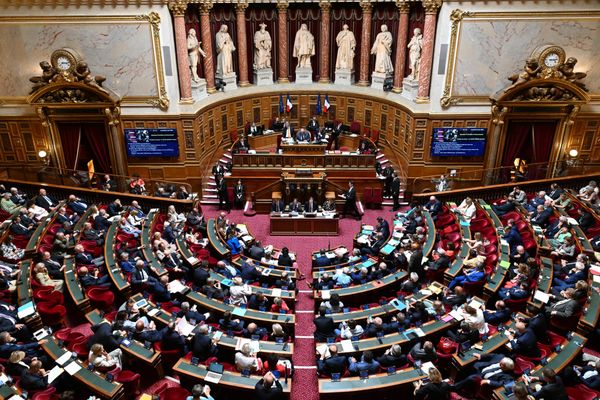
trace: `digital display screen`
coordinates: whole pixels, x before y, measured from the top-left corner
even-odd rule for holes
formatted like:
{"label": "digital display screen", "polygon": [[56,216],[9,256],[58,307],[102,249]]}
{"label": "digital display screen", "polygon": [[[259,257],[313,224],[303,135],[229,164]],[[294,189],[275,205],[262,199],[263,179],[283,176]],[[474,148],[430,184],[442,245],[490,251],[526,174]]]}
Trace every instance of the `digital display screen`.
{"label": "digital display screen", "polygon": [[454,156],[483,156],[485,151],[486,138],[487,132],[487,128],[434,128],[433,132],[431,150],[431,156],[437,157]]}
{"label": "digital display screen", "polygon": [[128,157],[175,157],[179,155],[179,149],[177,133],[177,129],[141,129],[125,129],[125,139],[127,150]]}

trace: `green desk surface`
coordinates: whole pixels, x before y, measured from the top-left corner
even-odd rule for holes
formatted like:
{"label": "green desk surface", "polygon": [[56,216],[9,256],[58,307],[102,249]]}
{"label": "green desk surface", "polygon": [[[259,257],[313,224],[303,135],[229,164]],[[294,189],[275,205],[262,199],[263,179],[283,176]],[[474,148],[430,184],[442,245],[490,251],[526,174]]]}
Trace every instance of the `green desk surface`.
{"label": "green desk surface", "polygon": [[[541,267],[539,273],[538,280],[537,289],[546,293],[550,292],[553,275],[553,263],[551,259],[546,257],[541,257]],[[533,295],[529,301],[529,303],[538,307],[542,307],[543,303],[533,298]]]}
{"label": "green desk surface", "polygon": [[80,285],[76,271],[75,264],[75,260],[71,257],[66,257],[64,261],[65,268],[64,271],[64,279],[68,290],[74,303],[79,307],[85,307],[86,304],[89,304],[89,301],[85,295]]}
{"label": "green desk surface", "polygon": [[[477,360],[473,355],[474,353],[487,354],[495,352],[499,348],[503,346],[509,342],[508,337],[502,332],[498,332],[493,335],[489,337],[487,341],[483,342],[479,342],[482,348],[481,350],[477,350],[472,347],[467,351],[461,354],[454,354],[453,357],[455,363],[460,366],[463,367]],[[515,325],[510,321],[505,324],[506,327],[512,327]]]}
{"label": "green desk surface", "polygon": [[[75,361],[82,365],[82,367],[74,376],[79,381],[85,385],[94,392],[106,398],[112,399],[120,397],[121,393],[123,389],[122,384],[115,382],[108,382],[103,376],[96,372],[88,370],[80,361]],[[47,354],[54,360],[55,360],[65,353],[65,349],[61,348],[53,337],[47,337],[48,341],[44,344],[42,346]]]}
{"label": "green desk surface", "polygon": [[589,295],[584,314],[580,320],[580,323],[586,325],[588,329],[594,329],[598,320],[599,315],[600,311],[600,294],[596,291],[600,288],[600,284],[593,282],[592,287],[591,294]]}
{"label": "green desk surface", "polygon": [[[259,341],[259,353],[267,354],[274,353],[279,355],[279,356],[291,359],[292,355],[293,355],[294,345],[293,343],[278,343],[271,341]],[[220,338],[218,342],[218,346],[225,346],[230,350],[235,351],[238,341],[242,338],[234,336],[232,337],[223,333]],[[214,336],[214,331],[210,335],[212,339],[213,334]]]}
{"label": "green desk surface", "polygon": [[[244,320],[258,322],[262,325],[266,323],[271,324],[276,322],[284,325],[289,332],[293,331],[295,320],[295,315],[291,314],[284,314],[256,311],[258,310],[247,309],[245,315],[240,317],[236,316],[234,318],[240,318]],[[210,299],[206,296],[200,293],[193,291],[189,291],[186,296],[187,299],[197,305],[203,310],[213,311],[222,314],[227,311],[233,311],[236,307],[226,304],[221,301]]]}
{"label": "green desk surface", "polygon": [[433,249],[435,243],[436,237],[436,230],[434,221],[430,214],[426,209],[421,212],[425,219],[425,223],[427,231],[427,236],[426,241],[423,247],[423,255],[428,256]]}
{"label": "green desk surface", "polygon": [[[380,290],[390,286],[402,280],[407,276],[407,272],[403,270],[399,270],[393,274],[391,274],[381,279],[368,282],[364,284],[329,290],[331,294],[337,293],[341,298],[358,295],[361,295]],[[314,291],[314,299],[320,299],[321,295],[320,291]]]}
{"label": "green desk surface", "polygon": [[463,241],[459,253],[450,267],[446,270],[444,274],[447,280],[451,280],[461,272],[463,267],[464,261],[467,257],[469,253],[469,248],[466,242]]}
{"label": "green desk surface", "polygon": [[28,259],[21,261],[20,266],[21,273],[17,282],[17,286],[18,304],[22,305],[32,300],[31,277],[32,260]]}
{"label": "green desk surface", "polygon": [[105,236],[104,253],[105,263],[110,277],[118,290],[122,291],[130,286],[123,274],[120,267],[115,259],[115,250],[114,250],[116,238],[118,231],[118,219],[115,219],[110,226]]}
{"label": "green desk surface", "polygon": [[[374,257],[366,260],[362,262],[351,265],[346,266],[351,270],[356,269],[360,269],[363,267],[367,268],[378,263],[378,259]],[[322,274],[326,273],[331,276],[335,273],[338,268],[331,269],[327,267],[325,268],[318,268],[313,270],[313,278],[318,279]]]}
{"label": "green desk surface", "polygon": [[[257,270],[262,273],[266,270],[270,270],[269,275],[263,275],[264,278],[275,279],[275,280],[281,277],[283,272],[287,270],[288,274],[292,279],[296,279],[297,275],[296,270],[290,267],[271,267],[260,265],[254,263]],[[231,259],[231,264],[235,265],[236,268],[241,269],[242,263],[243,261],[249,259],[245,256],[241,256],[232,260]]]}
{"label": "green desk surface", "polygon": [[207,222],[207,233],[209,241],[213,248],[221,257],[225,258],[230,255],[230,251],[226,245],[226,244],[222,242],[217,232],[216,227],[216,220],[211,218]]}
{"label": "green desk surface", "polygon": [[[285,300],[289,307],[293,309],[294,307],[295,296],[295,292],[287,290],[282,290],[280,296],[277,296]],[[260,286],[248,285],[254,295],[255,294],[260,292],[268,297],[276,297],[273,293],[273,289],[269,288],[265,288]],[[227,279],[224,276],[216,273],[211,270],[209,276],[217,281],[221,281]]]}
{"label": "green desk surface", "polygon": [[151,210],[148,214],[142,226],[141,235],[142,253],[147,262],[148,262],[149,266],[154,268],[159,276],[166,274],[167,272],[157,258],[153,250],[151,234],[154,221],[159,214],[155,210]]}
{"label": "green desk surface", "polygon": [[20,394],[16,387],[12,386],[5,385],[1,385],[0,388],[0,400],[3,400],[11,398],[10,397],[15,395]]}
{"label": "green desk surface", "polygon": [[40,240],[47,228],[51,225],[51,221],[53,221],[56,211],[52,211],[47,218],[40,222],[34,231],[27,244],[25,248],[25,252],[29,253],[30,252],[35,252],[38,246]]}
{"label": "green desk surface", "polygon": [[[222,376],[218,384],[220,387],[227,386],[239,389],[251,390],[254,391],[256,383],[262,378],[262,376],[252,375],[248,377],[244,377],[237,372],[225,371]],[[177,362],[173,368],[174,371],[194,379],[203,380],[207,373],[208,372],[206,366],[202,365],[194,366],[189,361],[182,358]],[[283,387],[283,391],[289,394],[291,387],[291,380],[289,380],[287,385],[282,378],[280,382]]]}
{"label": "green desk surface", "polygon": [[[154,309],[158,309],[158,312],[150,317],[159,326],[166,326],[173,319],[173,315],[171,313],[164,310],[162,308],[160,309],[157,308],[155,304],[147,300],[147,305],[143,308],[148,312],[152,312],[150,311]],[[140,292],[130,297],[137,302],[144,298]]]}
{"label": "green desk surface", "polygon": [[368,379],[362,379],[359,377],[342,378],[339,382],[334,382],[330,379],[319,379],[319,393],[338,393],[360,391],[366,390],[367,391],[397,386],[413,382],[426,377],[419,369],[409,368],[397,372],[393,375],[383,374],[370,375]]}
{"label": "green desk surface", "polygon": [[[338,349],[338,354],[351,354],[368,350],[374,350],[388,348],[394,344],[406,344],[411,340],[404,334],[412,329],[408,329],[404,332],[398,332],[385,335],[380,338],[366,338],[353,343],[356,347],[352,349],[352,351],[345,352],[339,342],[335,343]],[[424,323],[421,327],[425,336],[419,339],[423,339],[429,336],[444,331],[456,325],[458,321],[454,320],[451,320],[447,322],[440,320],[435,320]],[[317,343],[317,346],[324,344],[325,343]]]}

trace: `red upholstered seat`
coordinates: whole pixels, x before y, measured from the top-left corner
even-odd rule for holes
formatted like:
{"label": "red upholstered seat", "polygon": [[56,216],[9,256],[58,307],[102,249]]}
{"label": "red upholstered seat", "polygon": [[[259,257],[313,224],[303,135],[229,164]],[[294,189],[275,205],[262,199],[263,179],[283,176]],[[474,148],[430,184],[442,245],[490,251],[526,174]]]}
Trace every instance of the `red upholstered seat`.
{"label": "red upholstered seat", "polygon": [[64,304],[64,298],[63,294],[57,291],[51,289],[43,288],[45,289],[34,290],[33,297],[36,302],[44,301],[56,305],[60,305]]}
{"label": "red upholstered seat", "polygon": [[111,309],[114,303],[115,295],[110,291],[107,288],[93,287],[87,291],[87,295],[90,301],[95,308],[99,308],[106,311]]}
{"label": "red upholstered seat", "polygon": [[512,300],[514,299],[506,299],[505,302],[506,306],[513,312],[517,312],[522,311],[524,310],[527,304],[529,299],[527,298],[523,298],[525,299]]}
{"label": "red upholstered seat", "polygon": [[550,341],[550,343],[552,347],[556,347],[558,345],[563,343],[566,339],[560,335],[551,331],[547,331],[547,334]]}
{"label": "red upholstered seat", "polygon": [[350,126],[350,131],[353,133],[358,134],[356,135],[360,134],[361,126],[360,122],[356,121],[353,121]]}
{"label": "red upholstered seat", "polygon": [[39,302],[36,306],[38,312],[44,324],[48,326],[55,326],[63,324],[66,313],[66,308],[61,305],[56,305],[51,303],[45,302]]}
{"label": "red upholstered seat", "polygon": [[55,235],[58,230],[60,229],[61,225],[59,224],[54,224],[48,229],[48,233],[52,235]]}
{"label": "red upholstered seat", "polygon": [[569,395],[569,400],[594,400],[600,397],[600,392],[592,389],[588,387],[583,384],[579,384],[572,387],[567,387],[566,390],[568,397]]}
{"label": "red upholstered seat", "polygon": [[442,215],[439,215],[437,219],[435,224],[438,229],[450,224],[453,224],[455,221],[454,217],[450,214],[446,214]]}
{"label": "red upholstered seat", "polygon": [[518,212],[514,211],[510,211],[502,216],[501,218],[503,221],[507,221],[510,219],[517,221],[521,219],[521,215]]}
{"label": "red upholstered seat", "polygon": [[53,394],[56,392],[56,388],[51,386],[46,389],[45,390],[36,392],[31,398],[33,400],[49,400],[57,398],[59,398]]}
{"label": "red upholstered seat", "polygon": [[54,335],[57,340],[61,340],[66,343],[67,339],[72,332],[71,333],[71,328],[67,327],[65,327],[55,332]]}
{"label": "red upholstered seat", "polygon": [[460,242],[461,238],[461,234],[458,232],[452,232],[450,233],[445,235],[445,239],[448,241],[453,242]]}
{"label": "red upholstered seat", "polygon": [[381,208],[381,205],[383,201],[383,197],[382,188],[380,187],[378,188],[373,188],[372,194],[371,201],[373,205],[373,208]]}
{"label": "red upholstered seat", "polygon": [[83,360],[87,359],[89,354],[89,350],[86,342],[84,340],[83,342],[75,343],[72,347],[72,352],[76,353],[78,357],[82,360]]}
{"label": "red upholstered seat", "polygon": [[141,375],[132,371],[127,370],[123,370],[118,373],[115,378],[115,381],[120,383],[124,385],[125,392],[128,396],[133,395],[138,395],[140,392],[139,387],[140,389],[140,383]]}
{"label": "red upholstered seat", "polygon": [[179,350],[162,350],[160,342],[154,343],[154,348],[161,353],[162,360],[166,368],[169,370],[172,368],[182,355]]}
{"label": "red upholstered seat", "polygon": [[471,296],[480,295],[485,284],[485,280],[481,280],[483,281],[473,282],[465,282],[463,286],[464,289],[467,294],[467,295]]}

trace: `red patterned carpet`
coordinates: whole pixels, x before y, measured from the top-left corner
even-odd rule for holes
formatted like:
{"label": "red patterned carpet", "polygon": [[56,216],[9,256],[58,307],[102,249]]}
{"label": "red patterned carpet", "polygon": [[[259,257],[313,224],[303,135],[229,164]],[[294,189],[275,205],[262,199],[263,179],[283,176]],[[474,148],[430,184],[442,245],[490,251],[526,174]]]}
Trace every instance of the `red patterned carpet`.
{"label": "red patterned carpet", "polygon": [[[286,247],[297,254],[298,265],[301,272],[310,278],[311,272],[311,254],[320,248],[335,247],[342,244],[351,250],[354,236],[359,230],[361,223],[376,225],[376,216],[385,215],[389,220],[391,212],[389,207],[382,210],[366,210],[361,222],[351,218],[341,219],[339,229],[341,235],[332,237],[316,236],[270,236],[269,231],[269,215],[258,215],[251,217],[244,216],[241,210],[232,210],[228,217],[233,222],[247,224],[249,229],[253,236],[265,245],[270,244],[279,248]],[[313,337],[314,301],[305,279],[299,283],[300,291],[296,305],[296,320],[293,361],[295,368],[295,373],[292,385],[291,400],[315,400],[319,398],[315,359],[315,349]],[[220,211],[214,206],[205,206],[203,210],[206,219],[216,217]]]}

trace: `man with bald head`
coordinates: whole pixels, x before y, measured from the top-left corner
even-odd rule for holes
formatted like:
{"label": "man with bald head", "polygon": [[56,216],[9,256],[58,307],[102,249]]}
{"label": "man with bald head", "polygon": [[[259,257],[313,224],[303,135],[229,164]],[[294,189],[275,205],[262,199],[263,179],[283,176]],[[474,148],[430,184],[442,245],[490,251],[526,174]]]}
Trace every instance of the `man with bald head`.
{"label": "man with bald head", "polygon": [[336,344],[330,344],[328,347],[328,353],[326,352],[320,355],[319,359],[317,361],[317,369],[319,373],[329,375],[336,373],[342,374],[346,369],[348,365],[348,361],[346,356],[340,355],[338,353],[338,349]]}
{"label": "man with bald head", "polygon": [[100,277],[98,268],[95,270],[93,274],[89,274],[88,268],[84,266],[79,269],[78,273],[80,282],[84,289],[93,286],[100,287],[104,287],[109,288],[112,284],[110,277],[106,275]]}
{"label": "man with bald head", "polygon": [[273,373],[269,371],[265,374],[263,378],[258,381],[255,386],[255,398],[261,400],[272,400],[279,399],[283,398],[283,389],[280,383],[273,374]]}

